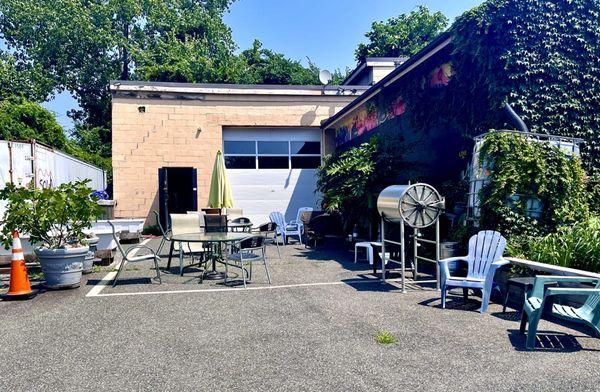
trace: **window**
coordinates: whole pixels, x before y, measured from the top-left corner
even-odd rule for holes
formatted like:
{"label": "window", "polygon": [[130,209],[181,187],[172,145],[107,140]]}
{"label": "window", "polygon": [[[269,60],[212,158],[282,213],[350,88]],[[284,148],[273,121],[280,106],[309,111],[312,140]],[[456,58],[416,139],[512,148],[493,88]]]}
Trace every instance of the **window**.
{"label": "window", "polygon": [[256,151],[255,141],[224,141],[224,154],[228,155],[235,154],[248,154],[255,155]]}
{"label": "window", "polygon": [[257,141],[224,141],[224,155],[226,167],[230,169],[290,169],[290,164],[292,169],[315,169],[319,167],[321,163],[321,157],[320,152],[321,144],[317,141],[276,141],[261,140]]}
{"label": "window", "polygon": [[320,156],[291,156],[291,163],[292,169],[316,169],[320,166],[321,162]]}
{"label": "window", "polygon": [[314,154],[320,155],[320,142],[305,142],[292,141],[290,144],[291,150],[291,154],[309,155]]}
{"label": "window", "polygon": [[258,156],[258,169],[288,169],[289,165],[288,156]]}
{"label": "window", "polygon": [[224,156],[226,168],[235,169],[256,169],[256,159],[254,155],[250,156]]}
{"label": "window", "polygon": [[267,154],[276,154],[280,155],[282,154],[287,156],[289,153],[289,146],[287,141],[258,141],[258,155]]}

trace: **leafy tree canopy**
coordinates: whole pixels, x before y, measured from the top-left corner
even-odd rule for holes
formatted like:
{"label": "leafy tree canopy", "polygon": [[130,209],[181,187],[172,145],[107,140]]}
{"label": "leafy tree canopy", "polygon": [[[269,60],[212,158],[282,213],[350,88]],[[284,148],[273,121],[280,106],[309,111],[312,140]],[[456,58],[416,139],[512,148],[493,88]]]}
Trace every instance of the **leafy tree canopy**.
{"label": "leafy tree canopy", "polygon": [[34,102],[28,101],[22,98],[10,98],[0,102],[0,139],[9,140],[29,140],[34,139],[43,143],[63,150],[68,142],[62,128],[57,122],[53,113]]}
{"label": "leafy tree canopy", "polygon": [[448,23],[448,19],[440,12],[431,13],[426,6],[419,6],[416,10],[391,18],[386,21],[374,22],[372,24],[371,30],[364,35],[369,42],[359,44],[355,52],[356,59],[360,61],[367,57],[398,57],[402,56],[409,57],[415,54],[424,47],[447,27]]}
{"label": "leafy tree canopy", "polygon": [[0,99],[4,99],[14,96],[20,96],[27,99],[35,101],[43,101],[50,95],[54,87],[52,81],[48,79],[43,71],[39,67],[24,63],[11,54],[0,51]]}

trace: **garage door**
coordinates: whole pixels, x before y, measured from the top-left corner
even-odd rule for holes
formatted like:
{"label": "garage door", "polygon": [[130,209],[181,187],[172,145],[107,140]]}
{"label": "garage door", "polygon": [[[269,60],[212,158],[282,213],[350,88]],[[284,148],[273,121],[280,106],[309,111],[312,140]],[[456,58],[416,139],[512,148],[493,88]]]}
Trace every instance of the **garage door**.
{"label": "garage door", "polygon": [[287,220],[295,219],[299,207],[312,207],[316,209],[320,198],[316,193],[316,173],[321,161],[321,131],[317,129],[261,128],[238,128],[236,129],[225,129],[223,134],[225,163],[228,169],[228,176],[232,185],[235,205],[244,210],[244,214],[256,224],[268,221],[269,213],[273,211],[283,212]]}

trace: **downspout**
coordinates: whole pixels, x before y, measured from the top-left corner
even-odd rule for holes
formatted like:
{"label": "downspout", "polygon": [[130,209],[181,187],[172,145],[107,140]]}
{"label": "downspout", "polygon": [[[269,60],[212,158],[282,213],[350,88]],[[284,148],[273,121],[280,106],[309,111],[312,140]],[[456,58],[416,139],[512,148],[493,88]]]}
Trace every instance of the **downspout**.
{"label": "downspout", "polygon": [[519,131],[527,133],[529,130],[525,123],[517,113],[516,113],[508,102],[506,102],[503,107],[505,112],[508,116],[510,119],[512,123]]}

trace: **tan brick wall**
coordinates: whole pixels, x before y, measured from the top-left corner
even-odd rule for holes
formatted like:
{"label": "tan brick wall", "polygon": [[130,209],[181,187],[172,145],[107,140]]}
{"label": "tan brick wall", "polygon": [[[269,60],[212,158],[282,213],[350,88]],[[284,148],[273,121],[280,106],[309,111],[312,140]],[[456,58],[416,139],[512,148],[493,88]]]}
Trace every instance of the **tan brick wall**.
{"label": "tan brick wall", "polygon": [[[350,96],[319,96],[211,95],[207,94],[200,100],[150,99],[113,97],[113,120],[112,124],[114,197],[117,202],[115,209],[115,218],[149,218],[152,210],[158,208],[158,168],[166,167],[188,166],[198,168],[198,206],[206,206],[212,168],[217,150],[222,149],[222,128],[229,126],[241,127],[246,126],[318,127],[321,121],[333,115],[356,97]],[[137,108],[145,105],[145,112],[141,113]]]}

